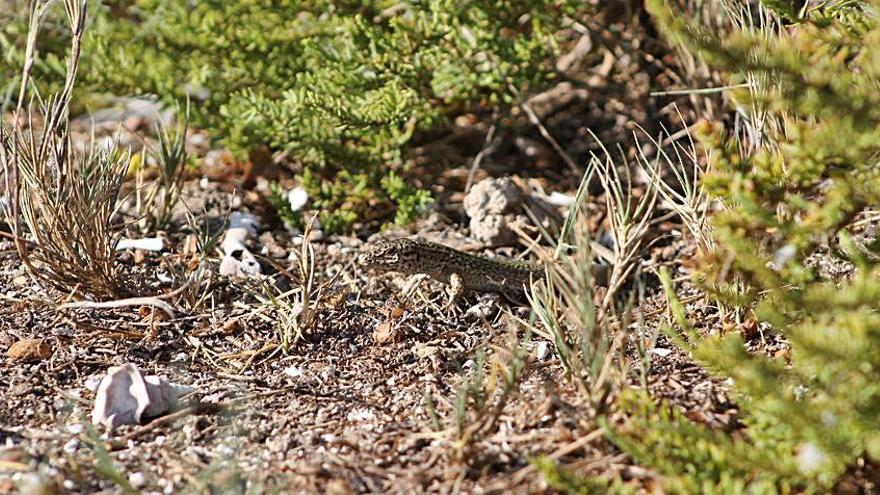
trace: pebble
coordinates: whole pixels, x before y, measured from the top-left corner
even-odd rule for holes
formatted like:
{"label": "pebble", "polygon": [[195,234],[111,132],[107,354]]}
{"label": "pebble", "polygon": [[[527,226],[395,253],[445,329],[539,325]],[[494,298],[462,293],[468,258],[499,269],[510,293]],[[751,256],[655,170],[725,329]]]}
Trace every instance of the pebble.
{"label": "pebble", "polygon": [[95,375],[86,379],[84,386],[89,390],[94,393],[96,392],[103,378],[103,377],[99,375]]}
{"label": "pebble", "polygon": [[129,482],[133,488],[138,489],[142,488],[146,485],[147,481],[145,475],[141,472],[136,472],[129,475]]}
{"label": "pebble", "polygon": [[667,348],[663,348],[655,347],[655,348],[651,350],[651,352],[661,357],[665,357],[672,353],[672,350]]}
{"label": "pebble", "polygon": [[79,449],[80,445],[79,441],[76,439],[72,439],[64,444],[63,448],[64,452],[68,454],[72,454],[76,453]]}
{"label": "pebble", "polygon": [[39,361],[47,358],[52,355],[52,349],[41,339],[35,339],[34,338],[21,340],[13,344],[7,351],[7,355],[12,361],[21,362],[30,362]]}
{"label": "pebble", "polygon": [[295,212],[301,210],[305,206],[309,199],[308,194],[304,188],[300,187],[296,187],[287,192],[287,197],[291,210]]}
{"label": "pebble", "polygon": [[547,341],[542,341],[537,344],[535,353],[538,360],[542,361],[546,359],[549,355],[550,351],[549,350],[549,345]]}
{"label": "pebble", "polygon": [[304,373],[302,369],[296,366],[290,366],[284,369],[284,373],[288,376],[292,378],[299,378],[304,377]]}

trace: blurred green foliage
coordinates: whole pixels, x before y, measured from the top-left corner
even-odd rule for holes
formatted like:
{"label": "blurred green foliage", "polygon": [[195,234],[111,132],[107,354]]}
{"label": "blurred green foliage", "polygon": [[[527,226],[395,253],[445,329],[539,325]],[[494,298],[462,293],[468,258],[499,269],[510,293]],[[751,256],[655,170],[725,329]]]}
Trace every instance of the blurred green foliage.
{"label": "blurred green foliage", "polygon": [[[21,75],[25,57],[29,24],[29,2],[25,0],[0,0],[0,103],[5,109],[15,105],[21,81]],[[41,33],[38,43],[41,54],[35,61],[32,71],[38,92],[44,97],[59,91],[64,78],[66,66],[65,60],[66,52],[69,48],[69,28],[63,16],[63,9],[55,9],[58,15],[51,15],[44,18],[41,28]]]}
{"label": "blurred green foliage", "polygon": [[621,398],[618,405],[631,420],[622,428],[614,428],[607,421],[604,427],[609,439],[637,462],[651,467],[664,477],[663,482],[669,493],[691,493],[714,494],[791,492],[790,479],[799,474],[791,458],[784,450],[784,444],[777,442],[761,445],[744,438],[733,439],[728,432],[716,431],[692,421],[676,410],[654,404],[650,398],[632,391]]}
{"label": "blurred green foliage", "polygon": [[[611,435],[614,442],[640,462],[663,473],[668,490],[685,493],[763,493],[822,492],[832,487],[849,467],[880,459],[880,316],[877,312],[880,295],[880,260],[869,243],[860,245],[853,241],[852,222],[880,202],[880,55],[873,49],[880,41],[875,2],[832,2],[804,10],[799,19],[788,18],[756,30],[720,34],[687,21],[662,0],[650,0],[649,9],[668,35],[730,75],[730,82],[764,81],[733,93],[734,104],[745,115],[748,132],[740,134],[717,125],[703,125],[699,131],[713,170],[702,186],[726,206],[714,219],[717,249],[703,259],[699,282],[722,306],[769,325],[786,337],[791,350],[774,357],[747,352],[741,332],[704,338],[694,333],[668,282],[667,291],[686,345],[696,360],[720,376],[731,378],[746,428],[737,440],[643,402],[628,405],[634,420]],[[851,278],[834,280],[821,276],[820,262],[829,258],[850,262],[857,268]]]}
{"label": "blurred green foliage", "polygon": [[[306,186],[333,213],[325,213],[324,228],[344,229],[368,208],[367,200],[396,207],[398,223],[408,221],[428,203],[427,192],[401,184],[397,175],[405,173],[406,147],[415,133],[441,124],[452,113],[497,107],[513,100],[511,88],[525,93],[542,85],[549,77],[555,47],[554,36],[575,1],[501,0],[470,2],[431,0],[412,2],[370,1],[256,1],[199,0],[187,2],[139,0],[94,3],[79,75],[83,91],[116,94],[152,94],[169,103],[191,98],[193,126],[209,129],[242,159],[253,148],[264,145],[286,154],[312,175],[301,182],[319,178],[320,188]],[[21,16],[0,30],[13,44],[23,37]],[[20,55],[6,53],[2,71],[17,67]],[[46,61],[54,60],[57,49],[48,44]],[[372,192],[363,196],[362,186]]]}

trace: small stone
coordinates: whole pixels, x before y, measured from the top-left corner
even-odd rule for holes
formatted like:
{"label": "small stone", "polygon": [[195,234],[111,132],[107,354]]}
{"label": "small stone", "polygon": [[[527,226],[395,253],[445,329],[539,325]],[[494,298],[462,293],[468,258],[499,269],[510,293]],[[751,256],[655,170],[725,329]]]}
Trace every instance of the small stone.
{"label": "small stone", "polygon": [[797,253],[797,248],[792,244],[786,244],[774,253],[774,258],[770,266],[774,271],[781,271]]}
{"label": "small stone", "polygon": [[278,453],[282,453],[286,452],[290,449],[291,439],[291,435],[271,435],[266,439],[265,443],[267,448],[269,452]]}
{"label": "small stone", "polygon": [[385,344],[397,341],[400,337],[400,331],[395,327],[391,321],[387,321],[378,325],[372,334],[373,341],[379,344]]}
{"label": "small stone", "polygon": [[542,341],[537,344],[535,354],[538,360],[542,361],[546,359],[549,355],[550,351],[549,350],[549,345],[547,341]]}
{"label": "small stone", "polygon": [[523,201],[523,191],[509,178],[494,178],[486,179],[474,185],[464,199],[463,207],[470,218],[481,218],[488,215],[494,215],[517,212]]}
{"label": "small stone", "polygon": [[574,196],[565,194],[555,191],[550,194],[546,201],[553,206],[566,207],[570,206],[574,201]]}
{"label": "small stone", "polygon": [[14,481],[10,478],[5,478],[0,478],[0,494],[11,494],[16,492],[16,486]]}
{"label": "small stone", "polygon": [[284,373],[288,376],[292,378],[300,378],[304,377],[304,372],[300,367],[294,366],[290,366],[284,369]]}
{"label": "small stone", "polygon": [[474,114],[469,113],[457,116],[454,121],[457,127],[469,127],[475,125],[480,119]]}
{"label": "small stone", "polygon": [[354,409],[349,412],[346,418],[348,422],[366,421],[370,421],[375,419],[375,415],[370,410],[364,409]]}
{"label": "small stone", "polygon": [[801,446],[798,450],[796,461],[798,469],[803,473],[807,474],[814,473],[820,469],[824,465],[827,460],[827,455],[819,448],[814,444],[808,443]]}
{"label": "small stone", "polygon": [[87,378],[84,385],[87,389],[93,393],[96,392],[103,378],[102,376],[98,375],[94,375],[88,378]]}
{"label": "small stone", "polygon": [[145,475],[141,472],[134,472],[129,477],[129,482],[133,488],[138,489],[143,488],[147,483]]}
{"label": "small stone", "polygon": [[20,493],[34,493],[38,494],[47,493],[54,493],[54,489],[51,481],[37,473],[28,473],[21,477],[19,485]]}
{"label": "small stone", "polygon": [[13,344],[7,351],[7,355],[12,361],[23,362],[29,362],[38,361],[49,358],[52,354],[52,349],[41,339],[23,339]]}
{"label": "small stone", "polygon": [[304,208],[307,203],[309,198],[308,194],[304,188],[300,187],[296,187],[287,192],[287,197],[291,210],[295,212],[300,210]]}
{"label": "small stone", "polygon": [[672,353],[671,349],[656,347],[651,350],[651,352],[661,357],[665,357]]}
{"label": "small stone", "polygon": [[65,443],[63,447],[63,451],[68,454],[75,454],[79,450],[80,444],[77,439],[72,439]]}
{"label": "small stone", "polygon": [[542,142],[537,140],[522,136],[515,138],[514,143],[521,153],[526,156],[535,160],[550,161],[554,159],[555,154],[551,148]]}
{"label": "small stone", "polygon": [[484,302],[480,302],[466,310],[465,315],[472,318],[487,318],[491,313],[492,308],[493,308],[492,304],[485,304]]}

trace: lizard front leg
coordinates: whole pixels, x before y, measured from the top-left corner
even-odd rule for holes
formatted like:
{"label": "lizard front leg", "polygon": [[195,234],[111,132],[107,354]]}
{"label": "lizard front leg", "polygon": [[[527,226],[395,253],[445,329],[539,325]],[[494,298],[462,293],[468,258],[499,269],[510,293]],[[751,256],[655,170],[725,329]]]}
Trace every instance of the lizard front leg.
{"label": "lizard front leg", "polygon": [[448,311],[456,306],[455,305],[463,296],[466,290],[463,279],[459,273],[452,273],[449,277],[449,282],[450,288],[449,299],[444,309]]}

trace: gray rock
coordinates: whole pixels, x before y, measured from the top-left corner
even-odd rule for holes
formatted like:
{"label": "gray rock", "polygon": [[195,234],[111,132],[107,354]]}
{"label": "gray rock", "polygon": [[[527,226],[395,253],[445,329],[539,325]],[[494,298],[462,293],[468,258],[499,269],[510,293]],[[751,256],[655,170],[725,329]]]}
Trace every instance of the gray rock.
{"label": "gray rock", "polygon": [[502,245],[514,243],[517,238],[517,233],[511,228],[515,225],[521,226],[525,224],[525,217],[517,214],[521,211],[525,196],[522,190],[509,178],[490,178],[477,183],[465,197],[463,202],[465,211],[470,218],[471,236],[481,242],[493,245]]}
{"label": "gray rock", "polygon": [[464,199],[463,206],[468,216],[472,218],[480,218],[490,215],[495,215],[514,212],[518,212],[522,204],[524,196],[523,192],[510,178],[490,178],[476,183]]}

